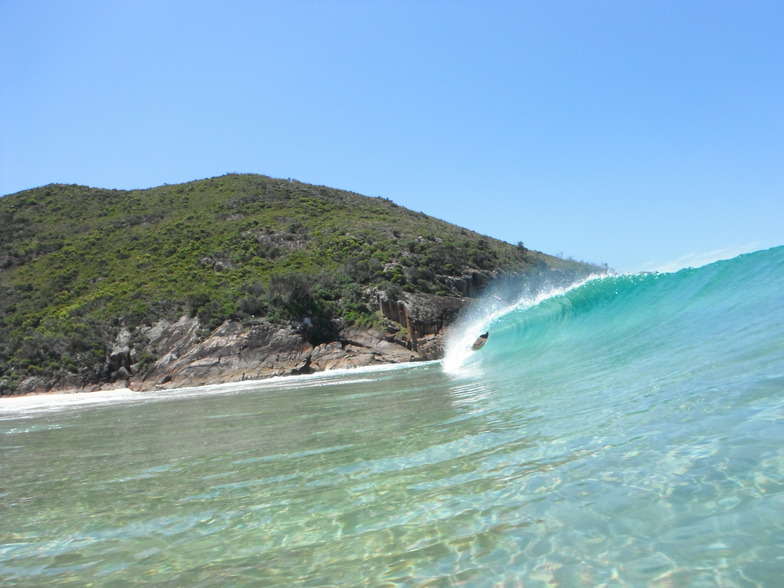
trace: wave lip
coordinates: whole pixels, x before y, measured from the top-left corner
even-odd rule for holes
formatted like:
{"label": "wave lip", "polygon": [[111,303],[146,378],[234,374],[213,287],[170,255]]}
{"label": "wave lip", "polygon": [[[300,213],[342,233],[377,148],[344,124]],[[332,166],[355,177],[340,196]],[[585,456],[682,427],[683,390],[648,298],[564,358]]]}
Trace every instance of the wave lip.
{"label": "wave lip", "polygon": [[665,262],[647,262],[638,267],[634,273],[658,272],[667,273],[671,273],[688,268],[699,268],[720,261],[732,259],[746,253],[750,253],[766,249],[764,242],[755,242],[746,244],[712,250],[700,253],[690,253]]}

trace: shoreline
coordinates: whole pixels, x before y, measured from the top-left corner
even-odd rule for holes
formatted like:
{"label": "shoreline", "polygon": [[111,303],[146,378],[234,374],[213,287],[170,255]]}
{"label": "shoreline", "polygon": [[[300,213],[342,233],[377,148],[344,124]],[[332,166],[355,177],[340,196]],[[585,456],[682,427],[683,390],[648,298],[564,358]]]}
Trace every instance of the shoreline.
{"label": "shoreline", "polygon": [[94,405],[110,405],[122,401],[176,399],[252,389],[266,387],[274,387],[277,383],[291,385],[298,381],[321,378],[360,375],[364,373],[384,372],[400,369],[408,369],[414,366],[433,365],[438,364],[440,360],[417,361],[396,363],[381,363],[373,365],[331,369],[307,374],[276,376],[260,379],[225,382],[216,382],[190,386],[163,388],[151,390],[136,390],[126,387],[110,387],[87,390],[74,388],[47,392],[35,392],[26,394],[0,397],[0,418],[21,414],[39,409],[50,410],[61,408]]}

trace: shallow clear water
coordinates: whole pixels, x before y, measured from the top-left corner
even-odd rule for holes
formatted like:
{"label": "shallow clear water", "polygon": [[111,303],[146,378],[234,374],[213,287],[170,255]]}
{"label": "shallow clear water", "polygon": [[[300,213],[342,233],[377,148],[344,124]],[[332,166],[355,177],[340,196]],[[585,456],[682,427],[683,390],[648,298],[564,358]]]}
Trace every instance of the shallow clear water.
{"label": "shallow clear water", "polygon": [[0,585],[74,585],[423,586],[781,586],[784,572],[784,254],[781,248],[674,274],[605,278],[553,296],[522,301],[515,309],[474,319],[467,333],[489,326],[491,335],[486,347],[458,362],[432,363],[173,392],[4,399],[0,404]]}

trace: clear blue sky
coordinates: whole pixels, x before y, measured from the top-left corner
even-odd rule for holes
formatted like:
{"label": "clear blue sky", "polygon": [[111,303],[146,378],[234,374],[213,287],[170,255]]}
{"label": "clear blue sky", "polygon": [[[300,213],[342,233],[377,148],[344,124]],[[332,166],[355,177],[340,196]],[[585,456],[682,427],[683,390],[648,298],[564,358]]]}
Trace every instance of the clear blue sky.
{"label": "clear blue sky", "polygon": [[51,183],[76,183],[109,188],[144,188],[237,172],[253,172],[387,197],[399,204],[512,243],[623,269],[645,269],[688,256],[719,256],[784,244],[784,2],[776,1],[644,1],[282,0],[0,0],[0,195]]}

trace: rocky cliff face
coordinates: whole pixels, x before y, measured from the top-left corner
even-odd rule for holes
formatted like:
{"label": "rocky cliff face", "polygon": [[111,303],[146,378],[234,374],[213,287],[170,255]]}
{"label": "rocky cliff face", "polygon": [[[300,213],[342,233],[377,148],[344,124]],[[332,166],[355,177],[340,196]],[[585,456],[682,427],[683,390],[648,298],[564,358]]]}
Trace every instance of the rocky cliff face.
{"label": "rocky cliff face", "polygon": [[235,322],[226,322],[202,342],[188,341],[198,327],[198,319],[184,318],[173,324],[160,323],[151,329],[146,349],[162,356],[146,369],[138,365],[131,365],[132,373],[126,381],[130,388],[140,390],[194,386],[213,383],[260,379],[275,376],[304,374],[331,369],[364,366],[379,363],[396,363],[416,360],[418,356],[404,346],[389,340],[376,331],[348,328],[340,330],[340,340],[313,346],[307,342],[302,331],[289,326],[281,328],[261,319],[247,328]]}
{"label": "rocky cliff face", "polygon": [[258,319],[248,326],[228,320],[202,341],[199,337],[199,319],[183,316],[177,322],[163,321],[134,331],[121,330],[108,357],[101,381],[82,381],[75,375],[64,380],[50,381],[43,378],[28,378],[16,392],[21,394],[34,392],[94,390],[115,387],[126,387],[140,391],[194,386],[311,373],[334,369],[437,359],[443,356],[443,338],[446,327],[454,321],[464,304],[464,299],[427,295],[406,295],[405,300],[392,301],[382,294],[377,294],[378,307],[388,324],[386,331],[337,326],[337,340],[314,346],[307,342],[307,325],[277,326],[264,319]]}

